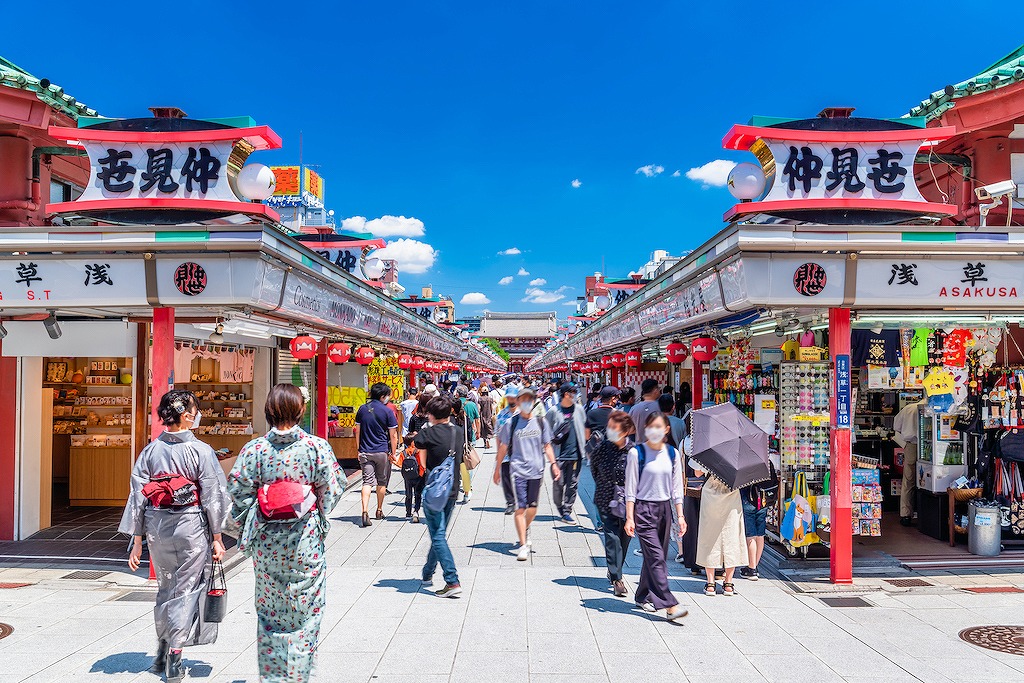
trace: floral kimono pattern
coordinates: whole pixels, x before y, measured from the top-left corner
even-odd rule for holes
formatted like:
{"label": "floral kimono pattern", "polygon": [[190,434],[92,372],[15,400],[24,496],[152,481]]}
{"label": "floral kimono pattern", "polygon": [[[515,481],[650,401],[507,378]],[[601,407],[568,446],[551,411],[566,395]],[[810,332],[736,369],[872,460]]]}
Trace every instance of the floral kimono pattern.
{"label": "floral kimono pattern", "polygon": [[[242,449],[229,478],[228,487],[234,501],[232,516],[242,527],[240,550],[253,560],[256,581],[255,604],[258,617],[258,656],[261,681],[297,683],[310,680],[325,599],[326,577],[325,541],[329,526],[328,517],[344,491],[337,475],[337,461],[328,443],[295,427],[287,431],[271,430],[267,435],[253,440]],[[316,506],[303,517],[295,520],[268,521],[261,518],[256,493],[263,485],[285,480],[312,486],[317,498]]]}

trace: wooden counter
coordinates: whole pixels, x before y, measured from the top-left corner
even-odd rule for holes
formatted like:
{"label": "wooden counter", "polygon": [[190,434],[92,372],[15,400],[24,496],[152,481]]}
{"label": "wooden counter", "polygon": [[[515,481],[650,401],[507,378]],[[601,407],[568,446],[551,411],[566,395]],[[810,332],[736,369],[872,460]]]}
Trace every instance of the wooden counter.
{"label": "wooden counter", "polygon": [[70,505],[75,506],[121,506],[125,504],[130,490],[130,481],[133,464],[131,447],[70,447],[69,487]]}
{"label": "wooden counter", "polygon": [[345,460],[356,461],[358,458],[358,441],[353,437],[345,437],[341,438],[329,438],[328,441],[334,451],[336,459],[340,461],[347,461]]}

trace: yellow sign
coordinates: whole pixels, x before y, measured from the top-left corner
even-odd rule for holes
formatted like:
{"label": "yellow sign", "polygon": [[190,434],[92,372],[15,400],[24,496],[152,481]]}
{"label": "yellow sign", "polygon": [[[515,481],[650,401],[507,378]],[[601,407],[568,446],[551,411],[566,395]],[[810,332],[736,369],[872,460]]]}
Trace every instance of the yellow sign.
{"label": "yellow sign", "polygon": [[304,191],[312,195],[321,201],[324,199],[324,185],[323,180],[316,172],[309,168],[304,168],[303,171],[304,178],[303,179]]}
{"label": "yellow sign", "polygon": [[300,187],[299,166],[272,166],[271,169],[275,175],[276,183],[276,188],[273,196],[300,196]]}
{"label": "yellow sign", "polygon": [[383,357],[377,356],[367,368],[367,384],[371,386],[376,383],[384,383],[392,390],[392,401],[400,401],[405,391],[406,371],[401,369],[396,358],[392,357]]}
{"label": "yellow sign", "polygon": [[823,358],[825,351],[822,347],[815,347],[801,347],[799,350],[799,361],[819,361]]}
{"label": "yellow sign", "polygon": [[925,392],[929,396],[951,394],[955,393],[955,379],[951,372],[934,368],[929,372],[924,381]]}
{"label": "yellow sign", "polygon": [[776,401],[772,400],[762,400],[761,404],[761,408],[765,410],[774,410],[776,407]]}
{"label": "yellow sign", "polygon": [[350,428],[355,427],[355,412],[366,402],[367,392],[363,387],[350,387],[328,386],[328,406],[337,406],[339,410],[338,421],[339,427]]}

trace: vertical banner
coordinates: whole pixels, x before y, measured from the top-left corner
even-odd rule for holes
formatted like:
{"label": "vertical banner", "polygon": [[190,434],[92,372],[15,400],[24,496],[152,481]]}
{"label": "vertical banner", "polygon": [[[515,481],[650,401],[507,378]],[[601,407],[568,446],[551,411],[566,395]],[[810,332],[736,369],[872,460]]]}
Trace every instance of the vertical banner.
{"label": "vertical banner", "polygon": [[852,423],[852,401],[850,355],[846,354],[840,354],[835,357],[835,377],[836,417],[835,424],[836,428],[850,430]]}

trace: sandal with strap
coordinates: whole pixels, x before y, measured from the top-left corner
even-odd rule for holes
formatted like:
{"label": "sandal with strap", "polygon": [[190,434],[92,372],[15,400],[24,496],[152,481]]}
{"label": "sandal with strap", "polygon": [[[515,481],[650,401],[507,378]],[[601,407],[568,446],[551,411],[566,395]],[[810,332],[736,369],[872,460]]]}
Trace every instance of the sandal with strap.
{"label": "sandal with strap", "polygon": [[716,588],[716,584],[711,583],[707,583],[704,588],[705,595],[710,596],[715,596],[717,593]]}
{"label": "sandal with strap", "polygon": [[723,583],[723,594],[727,596],[733,596],[737,595],[735,588],[733,583]]}

